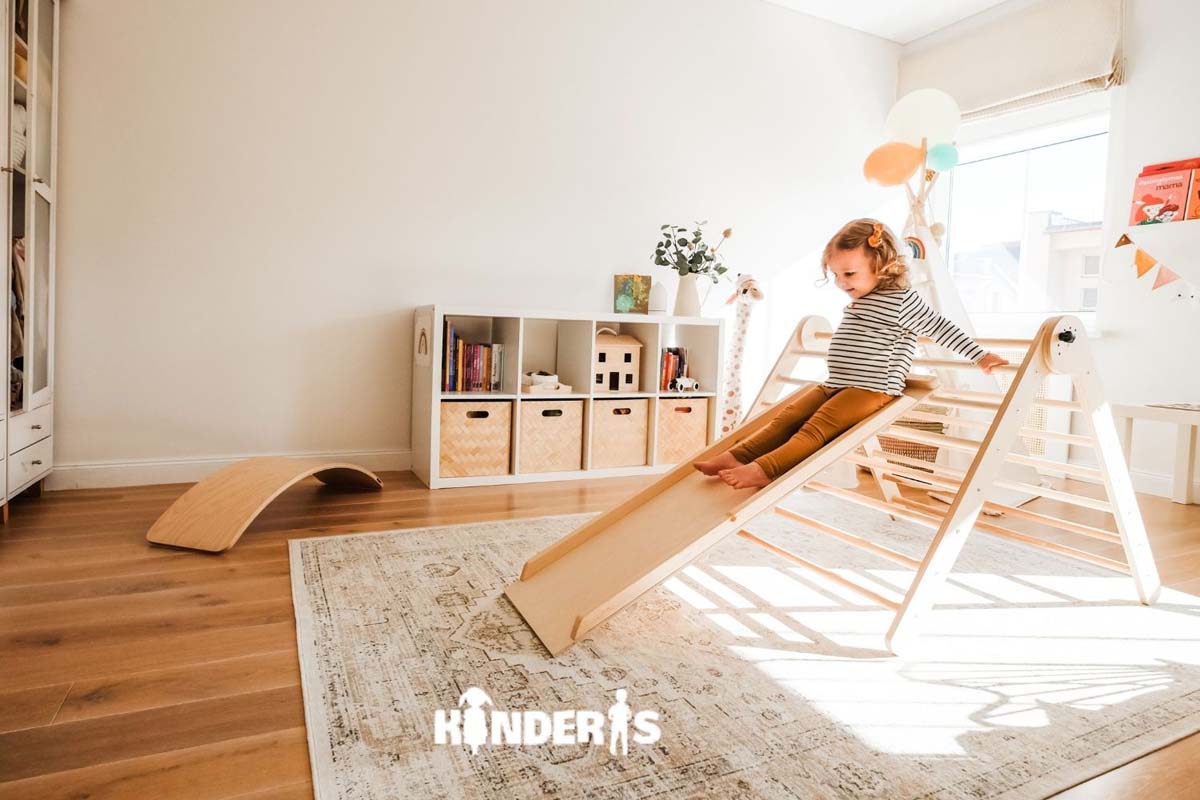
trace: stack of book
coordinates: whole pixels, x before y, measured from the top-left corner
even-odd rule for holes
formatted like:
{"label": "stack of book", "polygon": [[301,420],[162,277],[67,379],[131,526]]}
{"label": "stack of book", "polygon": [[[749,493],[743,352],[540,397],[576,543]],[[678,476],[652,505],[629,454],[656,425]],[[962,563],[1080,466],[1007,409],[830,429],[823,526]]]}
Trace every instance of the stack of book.
{"label": "stack of book", "polygon": [[443,349],[442,391],[455,392],[497,392],[501,390],[503,370],[503,345],[496,343],[467,343],[456,334],[453,323],[447,319],[444,324]]}
{"label": "stack of book", "polygon": [[671,381],[675,378],[688,376],[688,369],[686,348],[676,347],[663,348],[660,366],[660,391],[669,391]]}

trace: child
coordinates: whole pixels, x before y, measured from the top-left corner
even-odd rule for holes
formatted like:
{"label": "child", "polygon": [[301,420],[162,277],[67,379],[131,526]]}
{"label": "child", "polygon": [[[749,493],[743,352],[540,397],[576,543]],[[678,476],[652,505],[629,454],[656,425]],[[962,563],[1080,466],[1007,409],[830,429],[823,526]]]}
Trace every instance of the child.
{"label": "child", "polygon": [[902,394],[920,334],[974,362],[986,373],[1008,362],[994,354],[988,353],[952,323],[936,313],[909,287],[906,265],[901,259],[895,237],[882,223],[872,219],[858,219],[847,224],[828,242],[822,257],[822,270],[827,279],[832,272],[835,284],[852,298],[831,341],[827,358],[829,377],[824,383],[799,390],[772,421],[737,446],[709,460],[693,463],[705,475],[717,475],[734,489],[763,487]]}

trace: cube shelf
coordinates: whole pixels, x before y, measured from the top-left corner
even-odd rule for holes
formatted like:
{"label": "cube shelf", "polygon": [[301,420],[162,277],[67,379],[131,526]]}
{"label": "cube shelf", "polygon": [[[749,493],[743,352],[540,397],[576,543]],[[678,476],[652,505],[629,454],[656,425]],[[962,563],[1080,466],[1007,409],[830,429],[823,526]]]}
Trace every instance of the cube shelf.
{"label": "cube shelf", "polygon": [[[715,441],[724,345],[724,321],[716,319],[629,314],[583,314],[429,305],[415,309],[412,396],[413,472],[429,487],[436,488],[661,473]],[[457,336],[470,344],[502,344],[498,391],[444,391],[443,338],[449,320]],[[680,392],[661,390],[661,353],[666,347],[686,348],[688,375],[700,383],[696,391]],[[541,371],[555,375],[570,391],[524,391],[522,374]],[[616,335],[597,346],[597,334],[604,328]]]}

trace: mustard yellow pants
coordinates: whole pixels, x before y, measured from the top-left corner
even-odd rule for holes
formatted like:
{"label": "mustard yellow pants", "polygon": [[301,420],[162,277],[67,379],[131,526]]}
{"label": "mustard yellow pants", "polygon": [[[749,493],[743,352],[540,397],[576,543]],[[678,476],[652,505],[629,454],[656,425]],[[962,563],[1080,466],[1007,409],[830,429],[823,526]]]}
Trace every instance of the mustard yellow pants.
{"label": "mustard yellow pants", "polygon": [[816,452],[839,435],[893,401],[895,396],[858,388],[836,388],[814,385],[800,390],[770,423],[732,449],[730,453],[741,463],[757,462],[772,481]]}

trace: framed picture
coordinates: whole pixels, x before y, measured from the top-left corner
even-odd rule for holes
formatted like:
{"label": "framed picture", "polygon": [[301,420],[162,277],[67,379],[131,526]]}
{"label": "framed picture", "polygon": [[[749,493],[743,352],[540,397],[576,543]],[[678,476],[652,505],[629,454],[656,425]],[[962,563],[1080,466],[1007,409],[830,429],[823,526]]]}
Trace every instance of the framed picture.
{"label": "framed picture", "polygon": [[614,278],[614,313],[635,313],[644,314],[648,313],[649,297],[651,286],[651,276],[631,274],[616,274]]}

